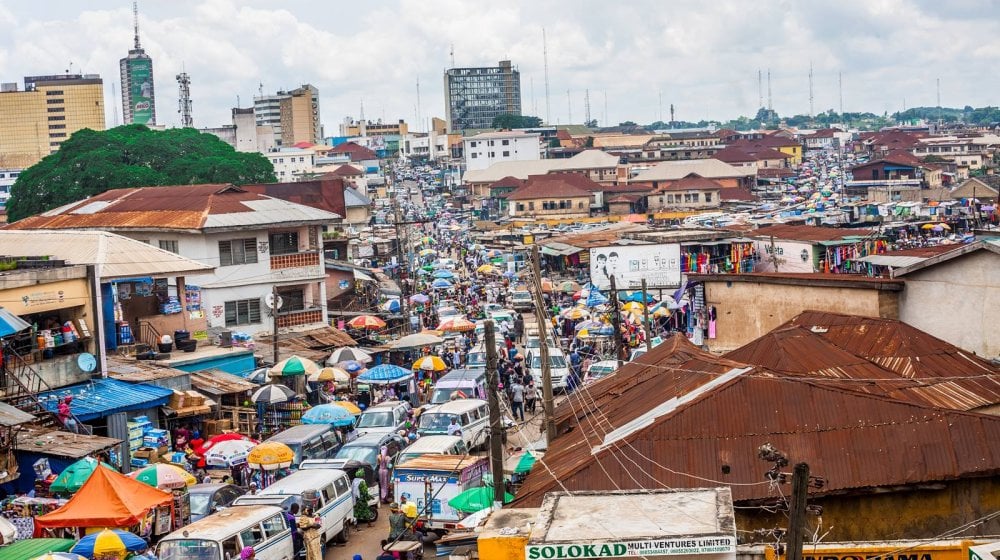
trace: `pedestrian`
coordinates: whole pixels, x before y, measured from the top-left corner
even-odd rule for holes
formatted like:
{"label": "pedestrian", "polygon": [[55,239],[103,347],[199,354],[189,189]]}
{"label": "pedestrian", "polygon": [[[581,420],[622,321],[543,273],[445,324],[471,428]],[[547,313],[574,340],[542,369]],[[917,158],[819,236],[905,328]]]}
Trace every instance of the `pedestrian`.
{"label": "pedestrian", "polygon": [[519,313],[514,321],[513,329],[513,333],[517,343],[522,343],[522,340],[524,332],[524,321],[521,315]]}
{"label": "pedestrian", "polygon": [[388,500],[389,478],[389,464],[390,460],[388,456],[388,451],[387,446],[382,446],[377,460],[378,462],[378,469],[380,492],[380,499],[382,503],[386,503]]}
{"label": "pedestrian", "polygon": [[511,410],[515,420],[519,419],[522,423],[525,420],[524,415],[524,394],[525,388],[518,379],[510,386],[511,402]]}
{"label": "pedestrian", "polygon": [[294,551],[297,557],[303,549],[303,540],[302,535],[298,528],[298,520],[297,520],[300,508],[299,503],[292,503],[289,507],[283,514],[287,524],[290,527]]}
{"label": "pedestrian", "polygon": [[66,396],[59,404],[57,408],[57,414],[58,418],[67,430],[73,433],[79,433],[79,428],[76,420],[73,416],[70,408],[72,400],[72,396]]}
{"label": "pedestrian", "polygon": [[535,385],[534,380],[528,373],[524,377],[524,387],[525,385],[524,394],[525,410],[530,414],[535,414],[536,410],[536,401],[537,389]]}
{"label": "pedestrian", "polygon": [[394,502],[390,504],[389,527],[390,529],[388,541],[394,542],[403,538],[407,532],[407,523],[405,515],[401,511],[398,503]]}
{"label": "pedestrian", "polygon": [[297,526],[302,536],[303,546],[306,553],[306,560],[323,560],[319,530],[321,526],[320,519],[313,516],[313,511],[308,507],[303,509],[302,516],[297,518]]}

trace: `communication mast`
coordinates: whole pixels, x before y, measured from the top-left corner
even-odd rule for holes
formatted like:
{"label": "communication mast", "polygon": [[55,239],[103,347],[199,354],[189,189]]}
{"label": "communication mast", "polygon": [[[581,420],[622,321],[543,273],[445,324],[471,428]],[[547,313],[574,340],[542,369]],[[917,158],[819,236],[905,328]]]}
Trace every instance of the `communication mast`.
{"label": "communication mast", "polygon": [[544,71],[545,93],[546,115],[546,124],[551,124],[550,99],[547,53],[545,28],[542,28],[543,48],[543,65]]}
{"label": "communication mast", "polygon": [[585,89],[585,97],[584,101],[585,107],[585,126],[588,126],[591,121],[591,110],[589,94],[589,89]]}
{"label": "communication mast", "polygon": [[178,113],[180,114],[181,126],[185,128],[193,127],[192,102],[190,92],[190,80],[189,76],[185,71],[175,76],[179,87],[178,102]]}

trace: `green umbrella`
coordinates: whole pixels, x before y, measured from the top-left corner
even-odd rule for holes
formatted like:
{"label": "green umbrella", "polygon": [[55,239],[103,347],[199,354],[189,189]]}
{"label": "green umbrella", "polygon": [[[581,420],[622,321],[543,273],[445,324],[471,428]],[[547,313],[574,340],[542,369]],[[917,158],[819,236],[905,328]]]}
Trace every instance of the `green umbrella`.
{"label": "green umbrella", "polygon": [[523,474],[529,472],[532,468],[537,458],[530,452],[525,452],[521,457],[518,462],[515,468],[514,472],[517,474]]}
{"label": "green umbrella", "polygon": [[[86,457],[66,467],[53,482],[50,487],[50,492],[61,493],[76,493],[90,477],[96,469],[98,464],[97,459]],[[114,470],[118,470],[106,463],[101,462],[101,464]]]}
{"label": "green umbrella", "polygon": [[320,369],[319,365],[308,359],[297,356],[292,356],[277,363],[269,369],[270,375],[275,376],[311,375],[318,372]]}
{"label": "green umbrella", "polygon": [[[493,487],[489,486],[483,486],[464,491],[449,500],[448,504],[453,508],[460,511],[472,513],[491,507],[493,505],[494,493]],[[505,492],[503,502],[508,503],[514,499],[514,496]]]}

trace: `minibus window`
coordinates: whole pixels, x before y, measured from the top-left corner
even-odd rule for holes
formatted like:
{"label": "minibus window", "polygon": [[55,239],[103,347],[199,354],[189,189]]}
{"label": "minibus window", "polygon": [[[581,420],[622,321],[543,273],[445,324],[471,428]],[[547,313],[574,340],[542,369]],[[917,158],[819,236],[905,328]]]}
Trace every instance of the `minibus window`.
{"label": "minibus window", "polygon": [[263,522],[263,526],[266,537],[270,539],[283,532],[287,526],[281,515],[276,515]]}
{"label": "minibus window", "polygon": [[348,492],[350,488],[347,477],[342,477],[335,480],[336,491],[338,496],[341,496]]}
{"label": "minibus window", "polygon": [[263,532],[260,525],[255,525],[239,533],[243,547],[250,546],[254,546],[264,540]]}
{"label": "minibus window", "polygon": [[331,502],[335,497],[334,490],[332,486],[328,485],[322,488],[322,493],[324,498],[327,503]]}
{"label": "minibus window", "polygon": [[223,560],[239,558],[240,549],[238,545],[236,536],[232,536],[222,542]]}

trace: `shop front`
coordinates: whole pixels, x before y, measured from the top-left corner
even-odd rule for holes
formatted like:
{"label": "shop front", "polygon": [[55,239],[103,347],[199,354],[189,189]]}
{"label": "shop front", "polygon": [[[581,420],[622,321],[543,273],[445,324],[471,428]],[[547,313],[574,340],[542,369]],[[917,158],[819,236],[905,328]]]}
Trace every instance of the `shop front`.
{"label": "shop front", "polygon": [[[200,287],[185,283],[183,276],[174,278],[134,277],[113,280],[102,286],[105,296],[105,317],[113,317],[113,332],[108,333],[109,340],[114,339],[117,345],[146,344],[156,351],[163,336],[169,336],[177,350],[193,352],[198,342],[208,340],[208,323],[202,304],[202,295]],[[194,343],[185,343],[186,338]]]}

